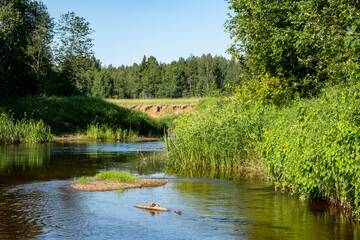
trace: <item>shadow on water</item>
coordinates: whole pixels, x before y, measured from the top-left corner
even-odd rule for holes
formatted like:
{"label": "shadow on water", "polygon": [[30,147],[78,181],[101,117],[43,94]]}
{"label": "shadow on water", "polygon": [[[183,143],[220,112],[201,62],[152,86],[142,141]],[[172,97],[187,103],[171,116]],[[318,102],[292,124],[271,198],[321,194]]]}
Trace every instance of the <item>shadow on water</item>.
{"label": "shadow on water", "polygon": [[[271,184],[256,180],[250,181],[241,180],[233,181],[209,178],[187,178],[183,176],[167,176],[163,174],[165,154],[161,149],[163,142],[155,143],[91,143],[20,145],[0,146],[0,239],[217,239],[359,239],[359,227],[357,223],[321,202],[311,201],[300,201],[298,197],[275,192]],[[169,178],[169,183],[162,187],[124,190],[120,193],[116,191],[104,192],[79,192],[66,187],[74,178],[82,176],[92,176],[102,170],[121,170],[150,178]],[[152,214],[133,207],[134,205],[152,203],[152,201],[173,211]],[[174,210],[182,211],[181,215],[175,214]]]}

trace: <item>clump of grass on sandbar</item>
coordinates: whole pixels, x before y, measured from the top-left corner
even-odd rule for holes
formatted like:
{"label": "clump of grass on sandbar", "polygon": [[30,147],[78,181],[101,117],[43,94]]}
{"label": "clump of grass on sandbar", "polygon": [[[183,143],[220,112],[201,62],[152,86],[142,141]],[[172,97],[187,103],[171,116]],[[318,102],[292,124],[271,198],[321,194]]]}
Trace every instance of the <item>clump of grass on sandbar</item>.
{"label": "clump of grass on sandbar", "polygon": [[141,179],[138,177],[125,172],[119,171],[103,171],[105,172],[101,172],[95,175],[95,179],[98,180],[104,180],[116,182],[120,182],[133,183],[138,181]]}
{"label": "clump of grass on sandbar", "polygon": [[89,182],[94,180],[94,177],[89,177],[81,176],[83,177],[77,178],[74,182],[74,184],[85,184],[89,183]]}

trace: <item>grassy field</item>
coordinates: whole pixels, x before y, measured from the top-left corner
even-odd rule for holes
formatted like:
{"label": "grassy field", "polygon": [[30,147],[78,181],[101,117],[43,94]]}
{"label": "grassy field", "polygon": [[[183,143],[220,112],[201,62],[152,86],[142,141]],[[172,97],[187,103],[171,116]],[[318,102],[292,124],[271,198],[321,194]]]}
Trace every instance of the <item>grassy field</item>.
{"label": "grassy field", "polygon": [[105,99],[106,101],[117,104],[126,105],[161,105],[168,104],[172,105],[191,104],[197,104],[205,98],[183,98],[173,99],[167,98],[169,99]]}

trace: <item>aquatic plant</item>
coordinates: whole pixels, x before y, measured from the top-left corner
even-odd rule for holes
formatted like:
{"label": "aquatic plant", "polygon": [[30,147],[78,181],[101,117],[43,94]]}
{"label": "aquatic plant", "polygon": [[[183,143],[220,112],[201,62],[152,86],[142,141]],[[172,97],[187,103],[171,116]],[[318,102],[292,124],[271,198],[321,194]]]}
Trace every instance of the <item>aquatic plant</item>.
{"label": "aquatic plant", "polygon": [[[219,100],[212,100],[206,105],[202,106],[194,112],[185,115],[177,119],[176,126],[173,131],[174,136],[168,137],[165,140],[169,158],[169,167],[183,169],[194,169],[198,171],[209,169],[224,169],[241,173],[245,173],[245,165],[248,172],[252,172],[247,167],[263,165],[256,156],[256,144],[261,138],[264,126],[267,124],[267,119],[263,116],[271,116],[265,112],[273,111],[271,108],[252,107],[248,105],[232,104],[227,104]],[[255,161],[260,163],[253,164]]]}
{"label": "aquatic plant", "polygon": [[113,139],[117,140],[124,139],[134,139],[139,138],[139,134],[135,132],[130,129],[124,129],[113,127],[111,127],[105,124],[104,125],[94,124],[89,124],[86,131],[84,133],[80,133],[79,136],[82,137],[86,138],[105,139]]}
{"label": "aquatic plant", "polygon": [[45,125],[43,121],[39,120],[39,121],[23,119],[24,120],[15,120],[12,115],[4,113],[0,113],[0,143],[4,144],[9,143],[22,143],[27,142],[32,143],[47,142],[52,141],[53,137],[51,133],[50,127]]}
{"label": "aquatic plant", "polygon": [[101,172],[95,175],[95,179],[100,180],[105,180],[117,182],[125,182],[130,183],[137,182],[140,178],[138,177],[125,172],[119,171],[103,171],[105,172]]}

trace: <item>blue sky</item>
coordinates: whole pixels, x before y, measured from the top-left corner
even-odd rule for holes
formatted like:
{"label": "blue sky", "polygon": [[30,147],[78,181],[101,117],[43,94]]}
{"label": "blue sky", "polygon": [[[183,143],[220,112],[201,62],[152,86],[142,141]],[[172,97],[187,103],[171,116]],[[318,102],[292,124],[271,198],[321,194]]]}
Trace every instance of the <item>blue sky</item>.
{"label": "blue sky", "polygon": [[97,58],[105,65],[111,64],[115,66],[128,65],[135,63],[140,63],[144,55],[156,57],[159,62],[168,63],[181,57],[187,58],[191,55],[199,56],[209,53],[230,58],[225,52],[231,42],[229,34],[225,32],[223,25],[228,18],[228,3],[224,0],[101,0],[42,0],[47,6],[51,16],[57,20],[61,13],[73,11],[79,16],[84,17],[95,31],[92,35],[95,44],[93,49]]}

